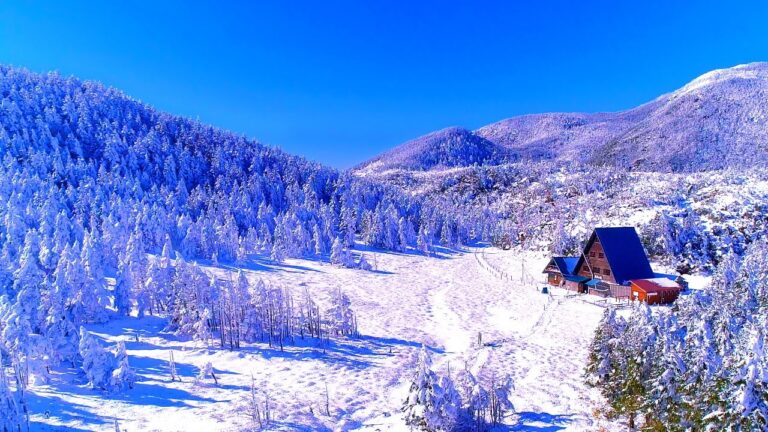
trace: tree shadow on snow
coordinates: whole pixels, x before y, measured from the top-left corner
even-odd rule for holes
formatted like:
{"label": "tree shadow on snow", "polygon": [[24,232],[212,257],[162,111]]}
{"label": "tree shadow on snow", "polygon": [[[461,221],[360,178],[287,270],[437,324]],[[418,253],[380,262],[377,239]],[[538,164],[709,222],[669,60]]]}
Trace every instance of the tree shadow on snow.
{"label": "tree shadow on snow", "polygon": [[[125,403],[133,405],[149,405],[159,407],[173,407],[177,408],[192,407],[188,402],[214,403],[225,402],[229,400],[218,400],[199,396],[182,389],[141,382],[137,382],[132,389],[110,395],[110,399],[119,400]],[[190,383],[193,378],[189,378],[186,382]]]}
{"label": "tree shadow on snow", "polygon": [[410,247],[404,251],[396,251],[383,249],[363,244],[355,244],[353,251],[373,253],[373,252],[381,254],[399,256],[426,256],[437,259],[449,259],[468,251],[461,248],[449,248],[441,246],[433,245],[431,252],[427,255],[416,249]]}
{"label": "tree shadow on snow", "polygon": [[572,421],[573,414],[551,414],[543,412],[520,412],[516,414],[519,416],[517,424],[508,428],[509,431],[526,431],[549,432],[554,432],[564,430]]}
{"label": "tree shadow on snow", "polygon": [[[419,348],[422,343],[393,338],[382,338],[371,336],[362,336],[355,338],[348,338],[332,339],[328,341],[322,341],[312,338],[301,339],[297,338],[294,344],[287,344],[282,352],[278,347],[267,347],[262,343],[250,345],[241,350],[245,352],[259,355],[266,359],[277,358],[300,361],[309,361],[316,360],[343,366],[352,369],[363,369],[373,366],[376,359],[389,357],[395,355],[398,347]],[[427,347],[431,351],[437,353],[444,353],[441,348]]]}
{"label": "tree shadow on snow", "polygon": [[[63,423],[68,423],[77,421],[85,425],[96,426],[113,425],[112,419],[108,419],[89,411],[90,407],[68,401],[56,396],[41,395],[33,391],[27,393],[30,412],[34,414],[40,415],[47,419],[55,419]],[[88,430],[92,430],[92,428],[83,429],[68,427],[63,427],[59,430],[73,431]],[[30,430],[39,430],[34,427],[38,422],[33,420]],[[51,427],[46,424],[45,427]]]}
{"label": "tree shadow on snow", "polygon": [[[250,258],[246,264],[242,267],[250,270],[249,265],[255,265],[257,268],[253,270],[260,271],[281,271],[297,273],[298,272],[310,272],[323,273],[321,270],[299,265],[284,263],[286,262],[278,262],[257,256]],[[308,258],[307,260],[312,260]],[[296,271],[289,271],[294,270]]]}

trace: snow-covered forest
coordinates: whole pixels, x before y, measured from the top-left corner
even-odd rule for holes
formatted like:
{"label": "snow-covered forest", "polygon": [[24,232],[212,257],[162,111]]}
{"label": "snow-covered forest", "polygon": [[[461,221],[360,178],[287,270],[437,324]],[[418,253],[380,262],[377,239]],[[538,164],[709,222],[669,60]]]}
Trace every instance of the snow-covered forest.
{"label": "snow-covered forest", "polygon": [[0,185],[0,307],[3,363],[14,370],[16,395],[5,394],[11,417],[26,415],[24,392],[30,382],[47,382],[51,366],[66,361],[82,367],[92,388],[123,388],[126,375],[125,349],[118,346],[115,354],[108,353],[80,326],[91,323],[104,323],[116,316],[162,315],[168,318],[168,330],[207,342],[215,337],[221,347],[236,349],[244,341],[262,340],[280,346],[298,335],[320,338],[356,334],[356,320],[342,291],[329,311],[320,311],[308,293],[298,300],[282,287],[250,286],[242,276],[220,280],[201,271],[197,263],[241,265],[253,254],[267,255],[275,263],[290,258],[313,257],[346,267],[370,268],[363,255],[355,259],[350,252],[357,238],[372,247],[401,251],[414,246],[427,253],[437,244],[452,246],[482,235],[471,215],[421,199],[415,199],[390,186],[357,178],[223,131],[160,112],[98,84],[52,74],[42,75],[0,66],[0,135],[2,166]]}
{"label": "snow-covered forest", "polygon": [[572,164],[566,166],[552,162],[503,164],[496,166],[474,166],[437,171],[418,172],[403,170],[386,171],[378,174],[359,174],[392,185],[429,201],[453,203],[485,223],[477,226],[487,227],[482,237],[494,243],[505,237],[524,249],[549,250],[559,254],[575,253],[594,227],[612,225],[636,226],[650,256],[675,266],[683,273],[714,269],[721,260],[731,252],[741,255],[752,242],[765,236],[768,231],[768,177],[764,169],[715,171],[695,173],[628,172],[617,168]]}
{"label": "snow-covered forest", "polygon": [[590,382],[602,391],[608,402],[604,410],[609,417],[621,416],[626,419],[630,428],[659,431],[712,430],[757,431],[768,429],[768,357],[765,350],[768,313],[768,244],[763,240],[749,247],[743,257],[732,253],[721,262],[708,289],[682,299],[671,309],[651,309],[646,306],[636,307],[628,317],[617,316],[615,310],[607,310],[598,328],[592,347],[587,370]]}

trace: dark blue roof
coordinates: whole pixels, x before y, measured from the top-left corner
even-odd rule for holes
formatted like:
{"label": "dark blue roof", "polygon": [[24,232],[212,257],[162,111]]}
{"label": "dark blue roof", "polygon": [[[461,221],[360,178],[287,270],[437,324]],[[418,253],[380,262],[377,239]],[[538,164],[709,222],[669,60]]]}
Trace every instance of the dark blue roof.
{"label": "dark blue roof", "polygon": [[589,280],[589,278],[581,276],[573,275],[568,275],[564,276],[564,278],[569,281],[581,283],[582,282]]}
{"label": "dark blue roof", "polygon": [[571,275],[575,274],[575,270],[579,259],[579,257],[552,257],[555,263],[563,275]]}
{"label": "dark blue roof", "polygon": [[594,233],[600,241],[617,283],[623,284],[632,279],[654,278],[655,274],[652,270],[645,251],[636,230],[632,227],[609,227],[607,228],[596,228]]}

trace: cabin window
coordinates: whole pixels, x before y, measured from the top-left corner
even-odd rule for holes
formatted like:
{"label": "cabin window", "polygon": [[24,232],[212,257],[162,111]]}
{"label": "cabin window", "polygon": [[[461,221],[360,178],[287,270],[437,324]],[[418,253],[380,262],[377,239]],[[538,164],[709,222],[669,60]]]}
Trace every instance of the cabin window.
{"label": "cabin window", "polygon": [[603,253],[599,253],[598,256],[600,258],[604,258],[604,254]]}
{"label": "cabin window", "polygon": [[594,273],[599,274],[600,274],[601,270],[599,267],[593,267],[593,269]]}
{"label": "cabin window", "polygon": [[603,274],[606,275],[610,275],[611,273],[612,272],[608,269],[603,269]]}
{"label": "cabin window", "polygon": [[584,265],[582,268],[582,271],[589,272],[589,270],[588,266]]}
{"label": "cabin window", "polygon": [[595,252],[590,252],[590,257],[595,257]]}

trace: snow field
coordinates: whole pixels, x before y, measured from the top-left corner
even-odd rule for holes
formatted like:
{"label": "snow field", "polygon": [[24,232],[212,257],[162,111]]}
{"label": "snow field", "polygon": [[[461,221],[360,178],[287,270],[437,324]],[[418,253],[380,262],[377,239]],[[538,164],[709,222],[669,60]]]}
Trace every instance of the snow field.
{"label": "snow field", "polygon": [[[108,430],[117,418],[122,431],[153,430],[238,430],[248,425],[242,409],[253,379],[261,399],[269,397],[274,430],[405,430],[400,410],[416,354],[423,342],[432,352],[435,370],[453,374],[465,367],[481,377],[511,375],[516,385],[513,401],[519,415],[507,417],[507,423],[517,431],[547,427],[572,431],[595,430],[599,426],[591,412],[601,401],[599,394],[584,385],[582,374],[592,334],[603,309],[579,300],[558,289],[549,296],[539,293],[540,284],[519,282],[523,258],[530,273],[544,265],[544,256],[483,248],[483,258],[491,265],[508,269],[509,280],[503,280],[481,266],[471,250],[430,257],[412,254],[368,252],[377,269],[369,272],[335,267],[324,262],[290,259],[280,266],[261,261],[245,274],[253,284],[259,278],[270,284],[292,288],[296,297],[306,288],[322,304],[336,288],[342,288],[351,299],[362,337],[355,339],[334,339],[325,351],[311,338],[286,346],[284,351],[261,344],[247,344],[239,352],[204,347],[163,332],[164,321],[158,317],[128,318],[90,327],[105,346],[126,340],[130,363],[141,378],[134,389],[111,395],[89,390],[74,370],[58,371],[51,385],[33,387],[31,401],[35,425],[44,430]],[[219,381],[197,385],[193,382],[200,366],[210,360]],[[171,382],[166,363],[171,349],[183,382]],[[233,269],[207,267],[208,271],[227,278]],[[325,412],[326,388],[330,415]]]}

